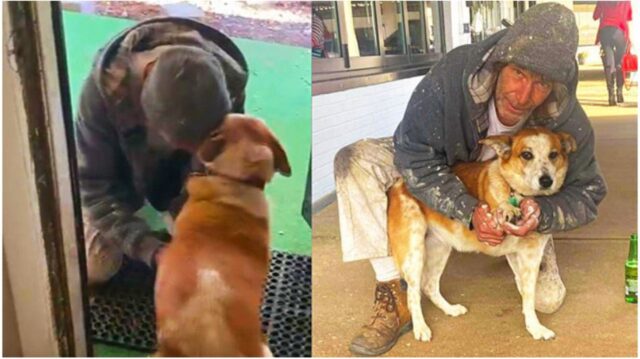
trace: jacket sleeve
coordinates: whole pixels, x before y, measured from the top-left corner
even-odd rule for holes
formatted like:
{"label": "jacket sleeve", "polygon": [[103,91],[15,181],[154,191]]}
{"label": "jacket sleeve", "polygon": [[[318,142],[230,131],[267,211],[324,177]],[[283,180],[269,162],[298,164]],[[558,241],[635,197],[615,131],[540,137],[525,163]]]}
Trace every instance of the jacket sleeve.
{"label": "jacket sleeve", "polygon": [[569,167],[562,190],[553,196],[536,198],[541,208],[541,216],[539,225],[537,230],[542,233],[549,233],[570,230],[584,225],[596,219],[598,212],[598,206],[607,193],[607,186],[595,157],[595,143],[594,132],[586,115],[579,104],[577,104],[568,122],[555,130],[571,134],[577,141],[577,151],[569,155]]}
{"label": "jacket sleeve", "polygon": [[396,130],[394,136],[395,155],[394,160],[395,165],[402,175],[410,192],[417,198],[432,208],[453,219],[458,219],[468,226],[471,221],[471,216],[478,201],[468,193],[464,185],[452,171],[445,155],[444,130],[445,116],[443,110],[443,95],[441,90],[443,86],[429,73],[418,85],[411,96],[403,118]]}
{"label": "jacket sleeve", "polygon": [[117,133],[108,117],[105,103],[92,77],[90,77],[83,87],[76,119],[76,137],[78,153],[78,168],[82,206],[88,224],[96,228],[101,236],[101,240],[113,240],[123,251],[125,255],[151,265],[154,253],[163,243],[158,240],[162,234],[152,231],[145,221],[133,214],[141,207],[143,201],[135,191],[129,175],[122,173],[122,165],[126,166],[126,159],[119,145]]}

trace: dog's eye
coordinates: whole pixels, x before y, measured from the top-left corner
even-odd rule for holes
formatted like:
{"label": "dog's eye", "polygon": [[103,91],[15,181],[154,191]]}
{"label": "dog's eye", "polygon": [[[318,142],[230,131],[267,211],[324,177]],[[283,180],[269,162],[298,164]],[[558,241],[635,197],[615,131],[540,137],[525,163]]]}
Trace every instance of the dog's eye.
{"label": "dog's eye", "polygon": [[531,152],[527,151],[523,152],[522,152],[520,156],[522,158],[525,160],[529,161],[529,160],[533,159],[533,154]]}
{"label": "dog's eye", "polygon": [[553,160],[557,158],[558,154],[558,152],[551,152],[549,155],[549,159]]}

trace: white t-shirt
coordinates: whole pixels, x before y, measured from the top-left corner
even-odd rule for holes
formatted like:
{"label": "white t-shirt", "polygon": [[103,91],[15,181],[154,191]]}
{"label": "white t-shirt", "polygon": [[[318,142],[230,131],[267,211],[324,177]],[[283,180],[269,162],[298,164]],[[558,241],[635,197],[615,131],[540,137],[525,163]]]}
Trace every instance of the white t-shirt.
{"label": "white t-shirt", "polygon": [[[495,105],[495,99],[493,98],[490,100],[488,112],[489,118],[489,126],[487,136],[502,135],[512,135],[519,131],[523,126],[526,120],[525,118],[521,120],[513,126],[506,126],[500,122],[497,113]],[[487,145],[483,145],[478,161],[485,161],[494,158],[496,155],[495,151]]]}

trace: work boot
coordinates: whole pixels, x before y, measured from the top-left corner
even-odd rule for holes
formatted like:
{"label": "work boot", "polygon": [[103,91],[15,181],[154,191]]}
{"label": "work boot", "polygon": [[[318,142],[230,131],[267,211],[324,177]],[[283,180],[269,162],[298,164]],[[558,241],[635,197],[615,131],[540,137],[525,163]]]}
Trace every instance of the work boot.
{"label": "work boot", "polygon": [[623,93],[624,79],[624,75],[622,70],[620,67],[616,67],[616,99],[617,103],[622,103],[624,102]]}
{"label": "work boot", "polygon": [[556,312],[560,308],[564,301],[566,294],[566,290],[559,273],[553,241],[551,238],[546,245],[541,263],[536,285],[535,307],[537,311],[548,314]]}
{"label": "work boot", "polygon": [[374,356],[378,356],[390,350],[395,344],[400,336],[412,329],[411,316],[408,308],[407,301],[406,284],[399,279],[386,282],[377,282],[375,291],[374,312],[368,324],[363,326],[359,334],[354,337],[349,347],[350,351],[355,355]]}
{"label": "work boot", "polygon": [[609,106],[615,106],[616,104],[616,100],[614,92],[615,84],[615,79],[616,75],[615,72],[613,73],[606,73],[606,80],[608,95],[608,100]]}

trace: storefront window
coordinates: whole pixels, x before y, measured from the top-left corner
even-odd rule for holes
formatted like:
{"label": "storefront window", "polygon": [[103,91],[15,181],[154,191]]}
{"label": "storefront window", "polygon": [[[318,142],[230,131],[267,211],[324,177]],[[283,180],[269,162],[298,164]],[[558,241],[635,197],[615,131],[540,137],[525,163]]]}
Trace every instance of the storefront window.
{"label": "storefront window", "polygon": [[409,36],[410,52],[413,54],[425,54],[426,52],[425,26],[424,13],[422,2],[418,1],[407,1],[407,12],[409,32]]}
{"label": "storefront window", "polygon": [[[515,11],[517,13],[524,11],[526,4],[525,2],[514,2],[476,1],[467,1],[466,3],[470,12],[471,26],[471,39],[472,43],[484,40],[484,39],[503,28],[502,19],[506,19],[512,23],[514,19],[513,15]],[[514,3],[516,7],[514,9]]]}
{"label": "storefront window", "polygon": [[354,57],[361,56],[370,56],[379,55],[377,35],[376,27],[375,8],[373,1],[351,1],[351,18],[347,16],[347,21],[351,21],[352,25],[351,29],[353,29],[357,43],[357,50],[350,46],[350,56]]}
{"label": "storefront window", "polygon": [[312,3],[312,51],[313,57],[323,58],[341,57],[339,30],[336,3],[327,1],[317,1]]}
{"label": "storefront window", "polygon": [[[311,1],[313,20],[313,90],[316,94],[333,92],[362,86],[364,84],[380,83],[402,78],[423,74],[440,59],[444,50],[444,32],[442,3],[438,1],[366,1],[345,0],[341,1]],[[397,76],[385,76],[392,72]]]}
{"label": "storefront window", "polygon": [[399,2],[393,2],[386,1],[380,2],[381,22],[381,34],[386,54],[396,55],[405,53],[405,41],[403,21],[402,11],[403,5]]}
{"label": "storefront window", "polygon": [[428,33],[427,37],[428,41],[428,48],[429,52],[441,52],[443,48],[441,41],[442,38],[441,33],[441,28],[440,19],[438,13],[438,6],[437,2],[433,1],[429,1],[425,2],[425,9],[426,13],[425,16],[428,26]]}

